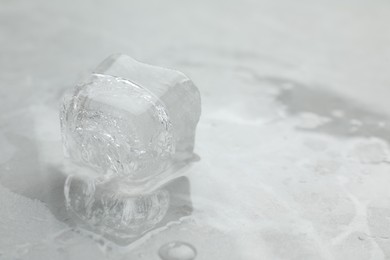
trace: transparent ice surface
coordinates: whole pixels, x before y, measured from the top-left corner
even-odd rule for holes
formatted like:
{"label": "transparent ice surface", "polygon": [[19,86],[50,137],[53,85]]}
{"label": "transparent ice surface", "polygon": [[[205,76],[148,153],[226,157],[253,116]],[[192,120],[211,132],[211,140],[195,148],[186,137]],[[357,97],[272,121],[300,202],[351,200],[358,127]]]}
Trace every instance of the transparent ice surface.
{"label": "transparent ice surface", "polygon": [[137,183],[144,183],[162,173],[173,165],[191,159],[193,155],[195,132],[200,114],[200,95],[193,83],[183,74],[179,72],[140,63],[125,55],[113,55],[105,60],[95,71],[91,76],[84,80],[65,96],[61,114],[61,124],[65,153],[71,162],[88,167],[98,174],[107,177],[126,177],[127,181],[133,185]]}
{"label": "transparent ice surface", "polygon": [[[83,227],[119,243],[129,243],[162,221],[170,205],[170,193],[157,185],[169,181],[171,177],[165,179],[160,177],[161,173],[172,174],[193,157],[193,153],[196,127],[200,114],[200,98],[198,90],[188,78],[181,73],[140,63],[125,55],[113,55],[107,59],[90,75],[65,96],[61,114],[61,124],[65,155],[69,158],[73,172],[79,177],[69,176],[65,184],[65,192],[66,206],[72,217]],[[155,184],[154,188],[147,190],[146,186],[151,187],[150,183]]]}

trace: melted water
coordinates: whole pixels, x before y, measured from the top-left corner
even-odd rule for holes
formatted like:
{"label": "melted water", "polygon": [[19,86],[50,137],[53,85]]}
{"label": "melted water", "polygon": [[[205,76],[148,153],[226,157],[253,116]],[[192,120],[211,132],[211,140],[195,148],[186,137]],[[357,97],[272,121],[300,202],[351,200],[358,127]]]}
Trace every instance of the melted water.
{"label": "melted water", "polygon": [[197,252],[195,248],[190,244],[185,242],[177,241],[173,242],[171,242],[164,245],[160,247],[159,252],[159,256],[160,256],[162,260],[192,260],[196,258]]}

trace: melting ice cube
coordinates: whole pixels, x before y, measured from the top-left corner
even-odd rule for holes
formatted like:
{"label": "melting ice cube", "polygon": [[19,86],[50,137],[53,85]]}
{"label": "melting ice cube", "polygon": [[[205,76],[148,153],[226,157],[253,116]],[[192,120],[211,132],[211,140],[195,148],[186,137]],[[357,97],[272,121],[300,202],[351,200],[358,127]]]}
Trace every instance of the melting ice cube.
{"label": "melting ice cube", "polygon": [[79,84],[65,96],[61,112],[61,125],[65,155],[74,163],[90,169],[99,176],[109,176],[124,177],[132,183],[144,183],[158,176],[174,164],[188,159],[193,156],[195,132],[200,115],[200,93],[190,79],[180,72],[141,63],[125,55],[113,55],[102,62],[91,76]]}

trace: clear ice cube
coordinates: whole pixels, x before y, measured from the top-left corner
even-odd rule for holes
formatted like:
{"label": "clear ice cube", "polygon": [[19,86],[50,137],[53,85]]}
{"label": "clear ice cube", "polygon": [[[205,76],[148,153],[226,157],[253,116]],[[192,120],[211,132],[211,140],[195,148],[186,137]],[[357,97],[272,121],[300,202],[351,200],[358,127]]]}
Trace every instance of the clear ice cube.
{"label": "clear ice cube", "polygon": [[194,142],[196,126],[200,116],[200,93],[190,79],[180,72],[141,63],[125,55],[112,55],[102,62],[95,71],[89,77],[78,84],[73,90],[66,94],[61,111],[61,124],[65,156],[72,162],[90,169],[99,176],[113,176],[126,177],[126,181],[134,184],[145,183],[159,175],[176,163],[185,161],[193,157]]}

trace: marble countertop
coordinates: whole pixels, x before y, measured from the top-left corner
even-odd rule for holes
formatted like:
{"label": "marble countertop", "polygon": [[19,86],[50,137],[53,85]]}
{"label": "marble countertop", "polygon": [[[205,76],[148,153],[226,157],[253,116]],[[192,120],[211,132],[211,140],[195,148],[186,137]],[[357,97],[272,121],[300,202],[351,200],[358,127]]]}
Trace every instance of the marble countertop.
{"label": "marble countertop", "polygon": [[[183,241],[194,246],[197,252],[196,260],[211,259],[334,259],[373,260],[390,259],[390,107],[388,99],[390,94],[390,3],[384,0],[364,1],[288,1],[284,0],[200,1],[7,1],[0,3],[0,259],[160,259],[157,253],[162,244],[172,241]],[[185,203],[165,223],[128,246],[119,246],[71,227],[64,205],[63,188],[65,177],[61,167],[63,160],[58,111],[62,93],[111,53],[126,53],[143,62],[184,71],[196,84],[202,93],[202,116],[197,131],[196,152],[201,158],[187,169],[186,178],[178,188],[187,198]]]}

